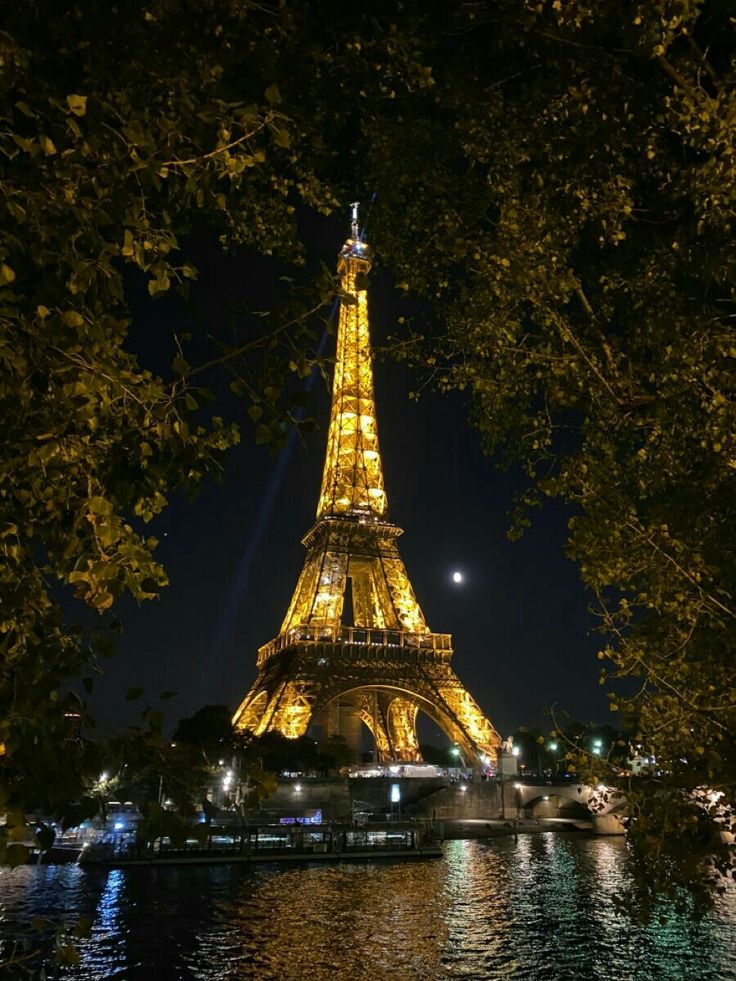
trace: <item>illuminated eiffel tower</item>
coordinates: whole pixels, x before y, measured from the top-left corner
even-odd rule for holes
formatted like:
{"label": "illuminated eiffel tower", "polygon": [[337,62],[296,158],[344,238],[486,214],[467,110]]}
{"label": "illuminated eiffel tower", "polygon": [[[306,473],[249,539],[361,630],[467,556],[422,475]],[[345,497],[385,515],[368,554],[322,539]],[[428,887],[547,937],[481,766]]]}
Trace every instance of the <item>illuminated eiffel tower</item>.
{"label": "illuminated eiffel tower", "polygon": [[421,761],[415,721],[420,711],[430,717],[459,749],[468,764],[494,765],[500,737],[451,669],[451,635],[430,632],[411,586],[395,541],[403,530],[389,522],[377,433],[366,287],[371,264],[370,249],[361,237],[356,204],[353,208],[351,234],[340,252],[338,270],[342,284],[331,414],[324,471],[315,524],[302,541],[309,550],[290,605],[277,637],[258,650],[258,677],[233,718],[235,727],[258,735],[275,730],[292,739],[305,733],[310,724],[321,726],[324,735],[342,734],[357,751],[362,744],[361,723],[371,731],[380,761]]}

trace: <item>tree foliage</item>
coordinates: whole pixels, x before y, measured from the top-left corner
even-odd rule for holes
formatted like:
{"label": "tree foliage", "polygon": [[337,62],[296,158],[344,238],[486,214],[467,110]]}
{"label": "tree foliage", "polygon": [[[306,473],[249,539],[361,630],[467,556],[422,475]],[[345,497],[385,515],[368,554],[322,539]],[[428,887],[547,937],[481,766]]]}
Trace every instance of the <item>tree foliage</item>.
{"label": "tree foliage", "polygon": [[[571,504],[569,554],[577,560],[599,618],[611,702],[678,788],[708,783],[733,797],[736,690],[733,686],[734,498],[734,129],[733,25],[721,0],[649,0],[619,6],[599,0],[514,0],[466,5],[376,3],[365,9],[335,3],[270,6],[245,0],[139,3],[114,8],[88,0],[69,9],[45,2],[15,7],[4,23],[0,146],[5,214],[0,242],[0,404],[6,460],[1,472],[3,633],[0,806],[33,800],[33,753],[62,773],[64,710],[86,711],[81,696],[65,695],[64,680],[88,671],[114,623],[107,612],[124,593],[151,599],[167,579],[143,525],[161,511],[175,487],[195,491],[238,434],[203,405],[202,368],[223,367],[249,401],[259,440],[273,439],[289,391],[286,376],[307,374],[314,357],[309,318],[325,299],[319,290],[303,301],[297,207],[328,212],[365,189],[381,191],[372,234],[399,284],[433,301],[432,327],[402,332],[394,347],[440,389],[465,390],[485,447],[525,466],[530,486],[516,516],[517,534],[529,523],[529,509],[552,496]],[[196,271],[186,256],[186,233],[198,219],[216,229],[223,242],[283,256],[296,270],[287,302],[267,324],[197,367],[182,348],[166,378],[148,372],[127,349],[126,274],[145,276],[151,299],[194,282]],[[72,628],[69,594],[103,618]]]}
{"label": "tree foliage", "polygon": [[277,774],[285,772],[327,775],[355,762],[354,754],[343,738],[339,736],[331,736],[320,742],[306,735],[290,740],[274,730],[257,737],[246,737],[243,747],[243,761],[247,766],[257,762],[263,769]]}
{"label": "tree foliage", "polygon": [[[485,447],[525,466],[530,486],[516,513],[515,534],[523,532],[533,507],[554,496],[571,505],[568,553],[577,561],[601,629],[602,683],[610,688],[610,704],[660,767],[661,780],[630,786],[636,840],[657,857],[663,883],[693,887],[693,870],[668,851],[674,825],[697,846],[703,827],[675,817],[683,789],[707,784],[734,798],[736,700],[733,673],[736,567],[733,548],[735,440],[734,230],[736,121],[733,23],[720,3],[660,2],[620,5],[584,1],[474,4],[448,30],[452,38],[426,52],[436,84],[430,92],[399,96],[394,124],[375,118],[366,164],[385,191],[378,235],[400,280],[433,298],[441,328],[397,343],[407,356],[430,367],[437,388],[466,390]],[[410,107],[426,121],[421,127],[406,126]],[[422,230],[407,249],[406,225]],[[670,825],[661,823],[662,808],[670,807]],[[391,164],[402,147],[400,171]]]}
{"label": "tree foliage", "polygon": [[[0,155],[3,219],[0,235],[0,413],[5,454],[0,474],[2,629],[0,680],[0,806],[47,807],[29,757],[79,790],[81,775],[66,768],[67,712],[79,713],[85,734],[90,723],[86,702],[99,658],[112,648],[119,624],[109,611],[126,594],[140,601],[156,597],[168,578],[155,556],[156,538],[145,530],[177,489],[193,494],[208,476],[220,473],[222,455],[238,438],[238,430],[209,406],[213,394],[203,386],[213,369],[227,371],[233,392],[248,399],[257,442],[282,442],[287,418],[296,421],[288,380],[307,376],[314,360],[313,327],[333,288],[328,276],[296,279],[304,258],[295,218],[298,205],[327,213],[337,202],[325,173],[338,168],[338,128],[353,133],[338,99],[356,83],[375,101],[388,101],[385,83],[411,61],[387,29],[380,31],[370,66],[351,41],[338,58],[322,47],[324,25],[338,26],[327,9],[317,21],[306,6],[294,10],[243,0],[190,4],[169,0],[112,7],[94,0],[70,6],[38,1],[10,10],[0,33]],[[144,276],[151,301],[176,290],[185,298],[198,273],[186,254],[186,235],[198,221],[218,233],[223,247],[243,246],[293,264],[289,295],[265,318],[250,318],[244,332],[195,365],[187,361],[184,338],[165,378],[149,370],[129,349],[130,314],[126,286]],[[69,680],[82,677],[85,691],[69,693]],[[293,90],[288,113],[283,92],[287,83]]]}
{"label": "tree foliage", "polygon": [[232,752],[234,737],[231,720],[232,712],[226,705],[208,705],[202,707],[192,716],[180,720],[173,734],[173,742],[199,747],[205,754],[210,764],[214,765],[222,757]]}
{"label": "tree foliage", "polygon": [[[166,505],[173,490],[196,491],[206,477],[219,472],[223,452],[237,440],[237,430],[210,411],[196,412],[211,396],[192,379],[195,373],[180,352],[165,379],[144,368],[125,345],[130,323],[125,287],[129,269],[145,276],[152,299],[176,288],[184,294],[197,272],[182,252],[182,238],[201,215],[220,232],[224,243],[243,243],[264,252],[295,246],[294,204],[286,199],[290,189],[317,208],[329,203],[311,176],[289,152],[289,122],[278,110],[278,85],[271,78],[268,44],[271,16],[259,18],[251,4],[198,4],[184,17],[178,4],[134,4],[124,9],[92,2],[69,7],[38,2],[15,10],[4,23],[0,101],[4,217],[0,247],[1,384],[0,397],[4,458],[0,479],[2,518],[2,666],[0,670],[0,806],[51,807],[38,771],[62,774],[70,790],[81,784],[67,765],[67,712],[77,712],[88,723],[83,695],[67,693],[66,680],[84,674],[90,691],[97,658],[108,650],[117,621],[106,613],[126,592],[139,601],[155,597],[168,580],[155,556],[156,540],[144,528]],[[275,393],[264,370],[255,387],[241,371],[239,388],[264,404],[252,410],[268,438]],[[261,42],[246,71],[230,36],[244,29]],[[271,345],[272,330],[249,340],[249,347]],[[233,364],[237,351],[218,352],[218,357]],[[83,607],[102,615],[91,621]]]}

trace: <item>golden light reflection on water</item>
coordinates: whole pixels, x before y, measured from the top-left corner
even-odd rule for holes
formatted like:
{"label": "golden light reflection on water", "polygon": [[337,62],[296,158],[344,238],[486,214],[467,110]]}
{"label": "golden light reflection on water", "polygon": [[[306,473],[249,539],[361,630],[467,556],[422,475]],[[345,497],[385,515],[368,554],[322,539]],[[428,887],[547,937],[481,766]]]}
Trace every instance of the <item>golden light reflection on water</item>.
{"label": "golden light reflection on water", "polygon": [[[200,935],[192,964],[208,963],[219,952],[229,951],[220,962],[198,976],[206,978],[322,979],[351,978],[437,978],[441,972],[441,955],[447,941],[447,899],[443,886],[446,875],[445,863],[429,861],[368,866],[356,865],[293,870],[271,876],[234,914],[229,902],[216,911],[213,927]],[[249,937],[253,955],[243,962],[243,937]],[[253,931],[253,916],[260,914],[257,941]],[[230,960],[227,975],[217,972]],[[263,910],[278,910],[278,915],[263,915]]]}
{"label": "golden light reflection on water", "polygon": [[92,872],[77,867],[23,868],[0,874],[0,938],[21,933],[35,914],[89,915],[93,921],[92,937],[83,945],[81,966],[64,976],[76,979],[210,979],[254,979],[260,981],[491,981],[510,978],[555,981],[582,978],[695,981],[736,978],[736,900],[730,896],[711,920],[701,923],[673,915],[667,923],[644,927],[614,908],[614,898],[625,886],[627,851],[621,840],[545,834],[481,841],[447,842],[444,860],[281,868],[197,867]]}

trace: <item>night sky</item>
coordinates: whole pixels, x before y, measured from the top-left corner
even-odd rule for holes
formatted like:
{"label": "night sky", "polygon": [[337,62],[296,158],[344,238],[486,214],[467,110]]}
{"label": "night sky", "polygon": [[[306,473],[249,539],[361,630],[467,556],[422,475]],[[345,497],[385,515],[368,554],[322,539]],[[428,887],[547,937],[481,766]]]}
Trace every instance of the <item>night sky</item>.
{"label": "night sky", "polygon": [[[381,360],[375,366],[379,434],[391,519],[406,531],[398,543],[413,586],[432,631],[453,633],[455,670],[503,735],[521,724],[552,726],[542,712],[554,702],[581,720],[609,721],[606,703],[598,684],[594,622],[574,564],[563,555],[567,514],[558,504],[547,505],[520,543],[505,538],[514,495],[526,485],[520,473],[500,473],[482,452],[463,399],[426,393],[418,403],[407,398],[416,381],[405,367]],[[151,703],[159,691],[174,690],[178,696],[166,704],[170,723],[212,702],[236,708],[253,680],[257,647],[276,635],[307,552],[299,542],[313,522],[321,478],[329,410],[329,394],[319,377],[313,385],[313,413],[321,424],[305,446],[295,439],[283,458],[254,442],[249,422],[244,422],[241,445],[230,452],[222,485],[209,483],[193,504],[179,497],[149,528],[161,541],[157,554],[172,580],[159,600],[139,606],[127,601],[119,608],[124,630],[117,654],[105,666],[93,704],[103,721],[116,724],[132,717],[123,693],[131,686],[142,685]],[[245,300],[258,306],[272,301],[283,266],[248,254],[223,255],[206,229],[193,236],[186,249],[201,273],[188,304],[173,298],[153,303],[141,281],[128,282],[134,318],[131,345],[146,366],[165,373],[174,356],[173,331],[222,334],[232,304]],[[372,274],[369,296],[373,342],[380,345],[407,307],[393,291],[389,270]],[[333,267],[348,227],[307,217],[303,221],[310,261],[321,259]],[[219,395],[218,413],[244,421],[246,406],[229,396],[225,379],[208,379]],[[420,729],[421,737],[438,742],[427,721]],[[461,570],[465,580],[459,587],[450,580],[453,570]],[[334,353],[334,336],[330,336],[325,352]]]}

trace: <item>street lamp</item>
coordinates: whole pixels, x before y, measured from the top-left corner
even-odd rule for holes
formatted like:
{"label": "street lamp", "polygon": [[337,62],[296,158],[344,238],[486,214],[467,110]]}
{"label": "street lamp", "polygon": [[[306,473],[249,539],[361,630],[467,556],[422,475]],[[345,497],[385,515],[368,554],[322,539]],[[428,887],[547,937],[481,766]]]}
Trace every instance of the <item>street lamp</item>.
{"label": "street lamp", "polygon": [[548,745],[548,749],[553,755],[554,776],[557,777],[558,767],[558,761],[556,755],[558,749],[558,745],[557,741],[552,740]]}
{"label": "street lamp", "polygon": [[603,744],[601,738],[597,738],[593,740],[593,754],[599,756],[602,754],[602,748]]}
{"label": "street lamp", "polygon": [[398,817],[401,821],[401,791],[400,784],[392,784],[390,790],[391,820],[393,820],[394,808],[394,804],[398,804]]}

